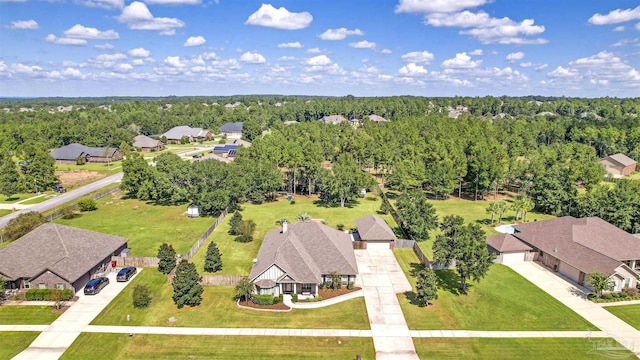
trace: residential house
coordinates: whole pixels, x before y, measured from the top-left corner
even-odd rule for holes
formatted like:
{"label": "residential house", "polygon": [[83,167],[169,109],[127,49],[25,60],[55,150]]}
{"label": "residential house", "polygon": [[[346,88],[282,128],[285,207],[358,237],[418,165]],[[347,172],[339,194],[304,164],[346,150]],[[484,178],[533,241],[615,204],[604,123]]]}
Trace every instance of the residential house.
{"label": "residential house", "polygon": [[93,162],[96,163],[105,163],[120,160],[122,156],[118,149],[106,147],[90,147],[77,143],[73,143],[53,150],[49,154],[55,159],[56,163],[63,164],[72,164]]}
{"label": "residential house", "polygon": [[635,287],[640,276],[640,239],[597,217],[582,218],[566,217],[514,225],[514,233],[492,236],[487,239],[489,250],[499,256],[497,260],[506,263],[522,261],[536,261],[558,272],[578,284],[588,286],[587,275],[595,271],[608,275],[614,284],[614,291],[619,291],[626,287]]}
{"label": "residential house", "polygon": [[164,144],[162,141],[154,139],[144,135],[137,135],[134,139],[133,147],[137,149],[142,152],[160,151],[164,148]]}
{"label": "residential house", "polygon": [[242,136],[243,126],[243,122],[229,122],[231,123],[226,123],[221,126],[220,130],[223,136],[224,136],[228,139],[240,139]]}
{"label": "residential house", "polygon": [[17,240],[0,249],[0,274],[8,279],[7,287],[14,289],[46,288],[51,289],[71,289],[74,293],[81,290],[90,279],[108,273],[111,269],[111,255],[120,255],[127,247],[127,239],[120,237],[53,223],[45,223]]}
{"label": "residential house", "polygon": [[365,217],[355,220],[357,232],[355,235],[359,241],[362,241],[366,243],[366,249],[370,250],[387,249],[394,249],[395,243],[397,239],[396,235],[386,222],[385,220],[377,216],[370,215]]}
{"label": "residential house", "polygon": [[223,158],[227,158],[234,159],[237,155],[237,150],[241,147],[247,148],[251,146],[250,142],[240,139],[236,139],[232,141],[225,144],[214,146],[212,153],[219,157]]}
{"label": "residential house", "polygon": [[380,116],[375,114],[372,114],[368,116],[369,120],[375,122],[381,123],[382,122],[386,122],[390,121]]}
{"label": "residential house", "polygon": [[185,138],[188,142],[210,140],[213,136],[211,132],[205,129],[199,128],[192,128],[188,126],[177,126],[172,128],[160,136],[166,138],[167,142],[172,143],[179,143]]}
{"label": "residential house", "polygon": [[355,281],[358,271],[350,234],[334,229],[316,221],[308,221],[298,222],[290,226],[284,221],[281,229],[273,230],[266,234],[250,274],[249,279],[255,283],[257,293],[277,295],[282,294],[298,294],[303,297],[318,295],[318,286],[330,280],[331,273],[335,272],[341,275],[343,285],[348,285],[350,281]]}
{"label": "residential house", "polygon": [[330,115],[322,118],[322,121],[326,124],[332,124],[336,125],[344,122],[348,122],[348,121],[344,116],[340,115]]}
{"label": "residential house", "polygon": [[604,166],[607,173],[612,175],[615,177],[619,177],[628,175],[636,170],[637,162],[623,154],[620,153],[603,158],[599,162]]}

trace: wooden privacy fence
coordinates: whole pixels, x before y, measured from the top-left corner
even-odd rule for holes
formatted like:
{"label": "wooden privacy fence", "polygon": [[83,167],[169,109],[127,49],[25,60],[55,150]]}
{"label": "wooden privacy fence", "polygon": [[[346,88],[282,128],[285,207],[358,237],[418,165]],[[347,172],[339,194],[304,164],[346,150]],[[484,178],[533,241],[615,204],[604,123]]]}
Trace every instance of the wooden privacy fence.
{"label": "wooden privacy fence", "polygon": [[[200,284],[204,286],[234,286],[241,280],[246,276],[228,275],[202,275],[202,278]],[[173,272],[168,275],[168,279],[169,283],[172,283],[175,276]]]}
{"label": "wooden privacy fence", "polygon": [[183,257],[183,259],[190,260],[195,255],[198,250],[207,239],[210,235],[215,229],[224,219],[224,218],[228,213],[229,209],[232,208],[233,204],[229,204],[223,211],[219,216],[209,227],[190,249]]}
{"label": "wooden privacy fence", "polygon": [[112,256],[111,261],[116,261],[116,266],[119,267],[133,266],[136,267],[157,267],[159,262],[159,258],[155,257],[135,257],[127,256],[129,257],[116,256]]}
{"label": "wooden privacy fence", "polygon": [[395,242],[395,248],[408,248],[412,249],[416,243],[416,241],[414,240],[401,239],[397,239]]}
{"label": "wooden privacy fence", "polygon": [[[63,216],[66,208],[74,206],[78,203],[74,201],[72,204],[68,205],[61,209],[56,210],[46,216],[47,220],[50,222],[54,220]],[[116,185],[115,187],[109,188],[93,194],[91,197],[94,201],[102,198],[117,191],[119,189]]]}

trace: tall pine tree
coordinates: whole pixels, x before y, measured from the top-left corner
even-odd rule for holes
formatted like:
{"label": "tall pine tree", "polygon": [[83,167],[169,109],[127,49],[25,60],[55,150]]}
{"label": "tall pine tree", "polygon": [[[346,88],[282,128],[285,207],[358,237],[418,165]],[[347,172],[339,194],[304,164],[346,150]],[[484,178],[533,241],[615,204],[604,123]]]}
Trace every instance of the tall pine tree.
{"label": "tall pine tree", "polygon": [[158,270],[164,274],[168,274],[175,268],[176,264],[176,253],[171,244],[163,243],[159,248],[157,257],[159,258]]}
{"label": "tall pine tree", "polygon": [[204,272],[216,272],[222,270],[223,265],[220,252],[215,242],[211,242],[208,246],[207,251],[204,268]]}
{"label": "tall pine tree", "polygon": [[174,291],[173,300],[177,307],[181,308],[185,306],[198,306],[202,300],[203,287],[200,283],[202,278],[197,272],[195,264],[191,263],[186,260],[182,260],[176,269],[176,273],[172,284]]}

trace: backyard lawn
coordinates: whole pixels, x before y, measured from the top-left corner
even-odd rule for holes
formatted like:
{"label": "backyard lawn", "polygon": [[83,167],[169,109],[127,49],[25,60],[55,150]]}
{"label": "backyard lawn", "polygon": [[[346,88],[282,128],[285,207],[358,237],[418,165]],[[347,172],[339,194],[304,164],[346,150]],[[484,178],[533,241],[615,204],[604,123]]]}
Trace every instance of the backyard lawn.
{"label": "backyard lawn", "polygon": [[79,217],[72,219],[65,219],[59,218],[54,222],[62,224],[120,236],[127,238],[132,256],[140,256],[155,257],[160,245],[165,242],[172,244],[177,253],[185,254],[208,227],[216,219],[207,217],[195,218],[187,218],[186,214],[187,206],[164,206],[154,205],[135,199],[121,199],[122,193],[118,191],[97,201],[98,210],[92,212],[82,213]]}
{"label": "backyard lawn", "polygon": [[[436,271],[439,282],[438,298],[432,306],[422,308],[412,304],[404,294],[398,294],[398,298],[409,327],[414,330],[451,329],[478,330],[539,330],[581,330],[585,331],[596,328],[574,312],[504,265],[493,265],[481,283],[470,282],[467,295],[458,294],[459,278],[455,270],[444,270]],[[412,269],[421,267],[411,249],[397,249],[393,252],[415,290],[415,278],[411,275]]]}
{"label": "backyard lawn", "polygon": [[11,213],[13,211],[6,209],[0,209],[0,217],[5,216]]}
{"label": "backyard lawn", "polygon": [[94,358],[96,349],[100,349],[100,359],[228,359],[232,360],[239,359],[273,360],[282,359],[354,359],[358,353],[362,359],[375,359],[375,353],[372,338],[280,337],[252,336],[229,336],[135,335],[130,339],[127,334],[114,334],[82,333],[61,358],[65,360]]}
{"label": "backyard lawn", "polygon": [[[286,199],[282,198],[280,200],[259,205],[243,204],[241,214],[246,221],[250,219],[256,222],[256,230],[253,242],[244,244],[234,241],[235,237],[228,234],[229,226],[229,221],[232,215],[228,215],[223,223],[214,231],[208,240],[215,241],[222,254],[223,267],[222,271],[215,273],[222,275],[248,275],[253,265],[252,261],[256,256],[266,232],[279,228],[277,221],[284,217],[291,223],[296,222],[297,214],[306,213],[315,219],[322,219],[328,226],[336,228],[338,224],[344,225],[344,229],[355,228],[355,219],[373,214],[380,216],[388,222],[393,230],[397,226],[390,215],[380,215],[375,213],[380,209],[381,201],[377,196],[369,195],[368,198],[360,199],[350,207],[341,208],[337,207],[323,207],[313,203],[318,200],[315,196],[308,198],[304,196],[296,196],[294,204],[290,204]],[[200,249],[193,259],[199,272],[204,272],[204,261],[206,254],[207,242]]]}
{"label": "backyard lawn", "polygon": [[[148,268],[141,272],[133,281],[134,283],[124,289],[93,322],[94,325],[170,326],[187,327],[241,327],[258,328],[262,327],[281,328],[313,328],[354,329],[370,329],[364,299],[359,298],[323,308],[308,310],[297,309],[284,313],[257,311],[237,308],[234,299],[234,287],[204,287],[203,301],[199,307],[177,309],[171,298],[173,291],[165,276],[154,269]],[[145,309],[133,309],[131,297],[135,284],[143,284],[149,287],[153,299],[151,305]],[[167,322],[170,317],[175,317],[176,321],[171,323]],[[130,322],[126,321],[126,314],[130,314]]]}
{"label": "backyard lawn", "polygon": [[122,161],[116,161],[109,163],[87,163],[83,165],[69,164],[55,164],[55,170],[58,171],[66,171],[64,172],[83,170],[96,172],[109,175],[114,174],[122,170]]}
{"label": "backyard lawn", "polygon": [[614,350],[608,346],[621,346],[611,339],[561,338],[413,338],[414,344],[420,359],[489,359],[496,360],[527,359],[536,360],[541,359],[560,360],[612,359],[632,359],[637,358],[626,349]]}
{"label": "backyard lawn", "polygon": [[0,306],[0,324],[5,325],[15,324],[26,325],[49,325],[60,315],[52,312],[52,306],[6,306]]}
{"label": "backyard lawn", "polygon": [[0,359],[10,359],[21,352],[29,346],[33,341],[36,337],[40,335],[40,332],[19,332],[10,331],[6,332],[0,332]]}
{"label": "backyard lawn", "polygon": [[625,322],[639,330],[640,330],[640,304],[636,304],[632,305],[607,306],[603,308],[616,316]]}

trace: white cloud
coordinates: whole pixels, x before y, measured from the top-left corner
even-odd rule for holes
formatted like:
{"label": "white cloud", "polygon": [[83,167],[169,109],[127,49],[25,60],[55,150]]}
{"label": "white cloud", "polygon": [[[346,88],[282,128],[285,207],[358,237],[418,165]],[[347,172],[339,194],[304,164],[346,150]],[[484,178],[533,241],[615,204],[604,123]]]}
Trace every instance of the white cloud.
{"label": "white cloud", "polygon": [[540,71],[548,67],[548,64],[538,64],[530,62],[522,62],[524,63],[520,63],[520,67],[527,68],[532,68],[537,71]]}
{"label": "white cloud", "polygon": [[201,0],[144,0],[146,4],[159,5],[196,5],[201,3]]}
{"label": "white cloud", "polygon": [[465,52],[461,53],[457,53],[455,58],[445,60],[442,64],[442,68],[453,69],[464,69],[477,68],[482,62],[482,60],[478,60],[472,61],[470,56]]}
{"label": "white cloud", "polygon": [[474,8],[486,4],[492,0],[400,0],[395,9],[395,13],[443,13],[454,12],[469,8]]}
{"label": "white cloud", "polygon": [[325,55],[320,55],[307,59],[306,62],[307,65],[318,66],[324,66],[332,64],[332,62],[330,58]]}
{"label": "white cloud", "polygon": [[115,48],[113,47],[115,46],[109,43],[104,43],[106,44],[97,44],[93,46],[97,49],[102,49],[107,50]]}
{"label": "white cloud", "polygon": [[640,22],[638,23],[634,26],[636,30],[640,30]]}
{"label": "white cloud", "polygon": [[288,11],[285,7],[281,7],[277,9],[270,4],[262,4],[262,6],[255,12],[249,16],[245,23],[247,25],[251,25],[267,27],[285,30],[296,30],[303,29],[309,26],[313,19],[312,15],[307,12],[303,12],[297,13]]}
{"label": "white cloud", "polygon": [[513,52],[515,53],[511,53],[506,56],[506,60],[509,62],[515,62],[520,60],[524,58],[525,55],[524,52]]}
{"label": "white cloud", "polygon": [[214,52],[206,52],[208,53],[204,53],[200,56],[205,60],[214,60],[218,58],[218,55]]}
{"label": "white cloud", "polygon": [[640,19],[640,6],[635,7],[637,8],[631,9],[624,9],[626,10],[618,9],[614,10],[605,15],[597,13],[592,16],[588,21],[590,23],[594,25],[600,25],[615,24]]}
{"label": "white cloud", "polygon": [[144,59],[142,59],[138,58],[140,59],[135,59],[132,61],[131,62],[132,65],[137,66],[141,66],[145,64],[145,63]]}
{"label": "white cloud", "polygon": [[311,48],[306,51],[308,53],[321,53],[321,50],[320,49],[316,47],[317,48]]}
{"label": "white cloud", "polygon": [[279,58],[278,57],[278,61],[293,61],[297,60],[297,58],[292,56],[283,56]]}
{"label": "white cloud", "polygon": [[266,60],[264,56],[257,52],[246,52],[240,57],[240,61],[246,63],[257,64],[261,64],[266,63]]}
{"label": "white cloud", "polygon": [[150,51],[143,48],[135,48],[128,51],[128,54],[134,57],[145,58],[150,56]]}
{"label": "white cloud", "polygon": [[187,64],[185,61],[181,60],[179,56],[169,56],[164,59],[164,64],[174,68],[181,68],[186,66]]}
{"label": "white cloud", "polygon": [[565,68],[559,65],[556,69],[548,73],[547,72],[547,76],[554,78],[570,78],[577,77],[578,75],[578,71],[577,69]]}
{"label": "white cloud", "polygon": [[128,72],[132,70],[133,70],[133,66],[130,64],[126,64],[119,64],[116,66],[115,66],[114,70],[118,72]]}
{"label": "white cloud", "polygon": [[434,59],[434,55],[431,53],[427,51],[423,51],[421,52],[417,51],[415,52],[410,52],[405,54],[401,56],[401,58],[403,62],[412,63],[424,63],[428,64]]}
{"label": "white cloud", "polygon": [[92,59],[92,60],[101,61],[110,61],[110,62],[122,60],[126,59],[128,57],[124,54],[120,53],[115,53],[117,54],[101,54],[93,58]]}
{"label": "white cloud", "polygon": [[349,36],[355,35],[360,36],[366,35],[365,33],[359,29],[350,30],[343,27],[344,28],[332,29],[327,30],[319,36],[323,40],[342,40]]}
{"label": "white cloud", "polygon": [[392,50],[387,48],[383,49],[379,52],[382,54],[387,55],[392,53]]}
{"label": "white cloud", "polygon": [[74,0],[75,3],[78,4],[89,7],[94,7],[106,9],[122,9],[124,6],[124,0]]}
{"label": "white cloud", "polygon": [[625,30],[625,27],[623,26],[618,26],[614,28],[613,31],[616,32],[621,32]]}
{"label": "white cloud", "polygon": [[72,27],[63,33],[64,37],[71,38],[79,39],[98,40],[110,40],[119,38],[119,34],[113,30],[101,31],[95,28],[86,27],[79,24],[77,24]]}
{"label": "white cloud", "polygon": [[364,49],[373,49],[376,47],[376,43],[375,42],[371,42],[364,40],[362,41],[357,42],[353,43],[350,43],[349,46],[353,48]]}
{"label": "white cloud", "polygon": [[46,42],[62,45],[83,46],[87,45],[87,41],[84,39],[63,38],[59,38],[52,34],[49,34],[45,39]]}
{"label": "white cloud", "polygon": [[160,35],[175,35],[175,28],[181,28],[185,26],[184,22],[176,18],[154,17],[144,3],[138,1],[134,1],[123,9],[121,14],[116,18],[119,22],[127,24],[130,29],[137,30],[146,30],[161,31]]}
{"label": "white cloud", "polygon": [[483,55],[483,50],[481,49],[476,49],[468,53],[468,55],[475,56],[479,56]]}
{"label": "white cloud", "polygon": [[206,39],[204,37],[200,36],[197,36],[193,37],[189,37],[185,42],[183,45],[186,47],[200,46],[206,43]]}
{"label": "white cloud", "polygon": [[398,73],[405,76],[417,76],[426,75],[429,73],[428,72],[424,67],[420,65],[416,65],[415,63],[409,63],[398,70]]}
{"label": "white cloud", "polygon": [[6,26],[5,27],[5,28],[13,30],[35,30],[39,29],[39,27],[38,23],[34,20],[20,20],[16,21],[12,21],[10,25]]}
{"label": "white cloud", "polygon": [[87,75],[83,74],[80,70],[73,68],[69,67],[63,71],[62,74],[65,78],[80,79],[85,79]]}
{"label": "white cloud", "polygon": [[37,76],[43,70],[41,67],[37,66],[33,66],[25,65],[21,63],[16,63],[18,64],[12,64],[11,69],[15,72],[20,74],[24,74],[32,76]]}
{"label": "white cloud", "polygon": [[278,48],[302,48],[303,46],[301,43],[296,41],[297,42],[293,42],[283,43],[278,44]]}
{"label": "white cloud", "polygon": [[632,39],[623,39],[612,44],[611,46],[614,47],[629,47],[640,46],[640,38],[636,38]]}

